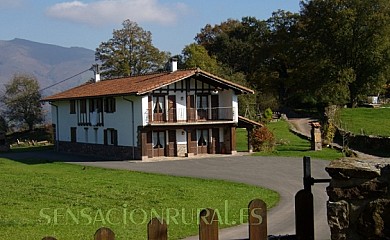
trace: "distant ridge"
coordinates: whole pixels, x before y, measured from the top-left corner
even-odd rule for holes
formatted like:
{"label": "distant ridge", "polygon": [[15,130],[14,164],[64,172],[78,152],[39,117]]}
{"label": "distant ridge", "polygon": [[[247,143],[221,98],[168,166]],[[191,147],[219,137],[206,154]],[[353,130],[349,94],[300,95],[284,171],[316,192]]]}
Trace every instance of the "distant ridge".
{"label": "distant ridge", "polygon": [[[95,62],[94,50],[78,47],[63,47],[51,44],[47,44],[35,42],[23,39],[16,38],[8,41],[0,40],[0,90],[4,88],[4,84],[10,80],[14,74],[23,73],[34,75],[39,81],[41,88],[44,88],[60,81],[83,71],[91,67]],[[83,74],[49,89],[45,90],[42,94],[45,96],[76,86],[89,80],[93,77],[93,72],[87,72]]]}

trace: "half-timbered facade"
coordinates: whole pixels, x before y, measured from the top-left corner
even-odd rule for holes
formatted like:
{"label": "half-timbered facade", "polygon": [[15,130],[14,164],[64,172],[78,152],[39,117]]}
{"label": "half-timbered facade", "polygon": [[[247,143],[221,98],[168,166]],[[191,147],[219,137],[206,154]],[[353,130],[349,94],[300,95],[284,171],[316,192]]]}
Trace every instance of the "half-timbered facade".
{"label": "half-timbered facade", "polygon": [[89,154],[95,154],[111,159],[144,159],[165,156],[190,156],[200,154],[235,154],[235,128],[238,122],[238,102],[237,95],[242,94],[253,93],[252,90],[213,75],[200,69],[180,70],[175,69],[175,64],[170,64],[174,67],[168,72],[161,72],[131,77],[107,80],[90,83],[53,95],[44,99],[52,104],[52,117],[55,128],[56,144],[59,151],[78,152]]}

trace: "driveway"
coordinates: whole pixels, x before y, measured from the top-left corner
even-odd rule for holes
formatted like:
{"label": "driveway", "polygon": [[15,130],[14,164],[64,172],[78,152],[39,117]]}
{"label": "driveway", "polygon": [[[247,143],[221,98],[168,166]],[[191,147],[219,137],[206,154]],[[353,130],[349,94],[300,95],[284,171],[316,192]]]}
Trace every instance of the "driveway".
{"label": "driveway", "polygon": [[[187,176],[199,178],[216,179],[220,179],[250,184],[265,187],[277,191],[281,197],[279,204],[270,211],[268,217],[268,235],[278,235],[295,234],[294,197],[297,191],[303,188],[303,181],[302,158],[266,157],[238,156],[226,156],[224,157],[218,157],[194,159],[173,160],[150,162],[122,161],[70,162],[81,165],[115,169],[121,169],[153,173],[159,173],[178,176]],[[315,229],[316,239],[330,239],[330,231],[326,219],[326,202],[328,198],[325,191],[327,184],[317,184],[313,187],[315,214]],[[246,239],[248,236],[247,224],[227,229],[220,230],[220,239]],[[312,176],[316,178],[330,178],[324,170],[330,161],[318,160],[311,160]],[[191,237],[186,240],[193,240],[198,239],[197,237]]]}
{"label": "driveway", "polygon": [[[143,172],[158,173],[180,176],[187,176],[199,178],[216,179],[220,179],[261,186],[277,191],[280,195],[281,199],[278,205],[270,210],[268,217],[268,235],[278,235],[295,234],[294,197],[297,191],[303,188],[303,181],[302,158],[266,157],[238,156],[230,156],[203,158],[196,159],[192,158],[177,160],[172,160],[151,162],[131,161],[104,161],[83,156],[60,153],[52,151],[46,151],[44,152],[12,153],[0,154],[0,157],[4,157],[23,162],[29,162],[30,159],[36,159],[52,161],[65,161],[69,163],[106,168],[139,171]],[[316,184],[312,189],[314,199],[315,235],[318,240],[330,239],[330,231],[326,219],[326,202],[328,198],[325,191],[327,184]],[[221,239],[244,239],[248,238],[248,233],[247,224],[221,230],[219,235]],[[330,161],[320,160],[311,160],[312,176],[315,178],[330,178],[324,170]],[[197,240],[197,237],[190,237],[185,240]]]}

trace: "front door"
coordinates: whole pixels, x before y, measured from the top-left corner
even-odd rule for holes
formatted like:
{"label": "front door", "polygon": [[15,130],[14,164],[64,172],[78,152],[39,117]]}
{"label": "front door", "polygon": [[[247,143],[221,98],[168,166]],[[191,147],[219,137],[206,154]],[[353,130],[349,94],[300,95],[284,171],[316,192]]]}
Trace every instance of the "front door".
{"label": "front door", "polygon": [[169,130],[168,133],[168,156],[172,157],[177,156],[177,146],[176,135],[176,131],[174,130]]}
{"label": "front door", "polygon": [[218,154],[222,153],[221,152],[220,147],[219,128],[213,128],[212,131],[212,146],[211,153]]}

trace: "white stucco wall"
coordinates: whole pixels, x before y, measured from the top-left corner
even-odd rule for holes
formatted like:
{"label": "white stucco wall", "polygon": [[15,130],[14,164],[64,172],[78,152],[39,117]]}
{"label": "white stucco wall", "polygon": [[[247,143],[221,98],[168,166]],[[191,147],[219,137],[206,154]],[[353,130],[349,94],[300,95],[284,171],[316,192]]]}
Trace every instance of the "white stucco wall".
{"label": "white stucco wall", "polygon": [[[111,128],[117,130],[118,136],[118,146],[137,146],[137,127],[141,125],[143,121],[143,105],[141,104],[144,98],[135,96],[128,97],[116,97],[116,111],[112,113],[103,112],[104,126],[78,126],[78,121],[77,114],[70,114],[70,101],[58,101],[52,104],[58,105],[58,123],[57,120],[57,112],[56,107],[52,106],[52,120],[54,124],[58,125],[56,130],[59,141],[71,141],[71,127],[77,127],[76,136],[76,141],[83,143],[91,143],[104,144],[104,129]],[[134,102],[134,120],[131,113],[133,113],[131,100]]]}

